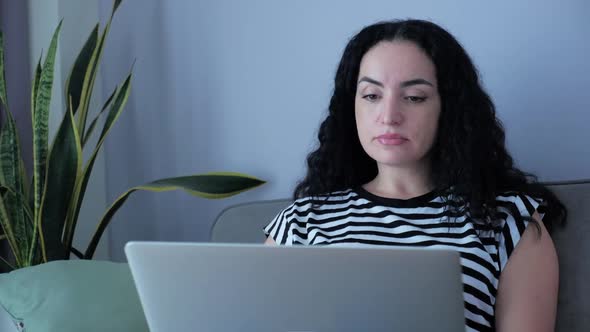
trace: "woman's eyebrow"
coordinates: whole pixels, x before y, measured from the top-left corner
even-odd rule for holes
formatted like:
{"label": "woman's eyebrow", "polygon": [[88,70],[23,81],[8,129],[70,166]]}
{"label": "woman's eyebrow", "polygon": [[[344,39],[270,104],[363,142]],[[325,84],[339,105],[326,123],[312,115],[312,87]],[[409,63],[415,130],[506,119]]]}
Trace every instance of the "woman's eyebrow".
{"label": "woman's eyebrow", "polygon": [[[404,81],[400,83],[400,87],[404,88],[407,87],[415,85],[427,85],[433,87],[434,87],[434,84],[424,79],[420,78]],[[359,85],[361,82],[365,82],[373,84],[384,88],[384,84],[374,79],[370,78],[366,76],[363,76],[358,82]]]}
{"label": "woman's eyebrow", "polygon": [[366,82],[382,87],[384,87],[384,84],[378,81],[373,79],[366,76],[363,76],[358,82],[357,84],[360,84],[362,82]]}
{"label": "woman's eyebrow", "polygon": [[426,80],[421,78],[416,78],[418,79],[414,79],[406,81],[400,83],[400,85],[402,88],[415,85],[428,85],[432,87],[434,87],[434,85],[430,82]]}

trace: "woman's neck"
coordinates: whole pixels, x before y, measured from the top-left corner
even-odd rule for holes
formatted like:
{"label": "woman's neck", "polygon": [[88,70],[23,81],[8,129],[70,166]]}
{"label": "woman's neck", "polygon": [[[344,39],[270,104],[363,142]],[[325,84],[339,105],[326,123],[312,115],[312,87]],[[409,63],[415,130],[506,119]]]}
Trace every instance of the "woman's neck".
{"label": "woman's neck", "polygon": [[405,167],[390,166],[384,165],[379,165],[379,171],[377,177],[363,186],[364,189],[378,196],[401,199],[407,199],[419,196],[427,193],[433,190],[434,186],[430,178],[430,167],[424,164],[419,166]]}

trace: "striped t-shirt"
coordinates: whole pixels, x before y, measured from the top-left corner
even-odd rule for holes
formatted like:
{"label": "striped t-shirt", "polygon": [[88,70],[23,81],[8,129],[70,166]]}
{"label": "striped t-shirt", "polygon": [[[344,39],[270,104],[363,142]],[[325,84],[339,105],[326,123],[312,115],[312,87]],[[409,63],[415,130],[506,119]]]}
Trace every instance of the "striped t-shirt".
{"label": "striped t-shirt", "polygon": [[498,226],[484,231],[466,215],[457,215],[457,209],[451,209],[452,200],[446,200],[436,191],[406,200],[378,197],[360,187],[335,193],[327,197],[300,198],[280,213],[263,229],[279,245],[306,245],[377,246],[384,245],[441,248],[459,250],[462,269],[466,326],[467,331],[486,331],[494,328],[494,310],[500,274],[528,224],[524,217],[531,217],[540,203],[531,197],[513,192],[507,192],[496,197],[498,210],[503,218]]}

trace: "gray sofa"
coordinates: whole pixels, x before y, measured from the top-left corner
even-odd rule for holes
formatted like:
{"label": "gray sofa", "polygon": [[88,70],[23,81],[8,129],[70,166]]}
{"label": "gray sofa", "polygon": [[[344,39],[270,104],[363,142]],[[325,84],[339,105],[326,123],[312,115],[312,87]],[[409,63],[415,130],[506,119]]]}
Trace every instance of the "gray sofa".
{"label": "gray sofa", "polygon": [[[557,331],[579,332],[590,330],[590,180],[546,183],[549,187],[565,204],[568,210],[567,227],[555,231],[552,236],[557,248],[560,267],[560,282],[557,327]],[[236,205],[223,210],[216,220],[211,230],[211,240],[215,242],[238,243],[262,243],[265,239],[262,229],[274,216],[292,202],[288,199],[255,202]]]}

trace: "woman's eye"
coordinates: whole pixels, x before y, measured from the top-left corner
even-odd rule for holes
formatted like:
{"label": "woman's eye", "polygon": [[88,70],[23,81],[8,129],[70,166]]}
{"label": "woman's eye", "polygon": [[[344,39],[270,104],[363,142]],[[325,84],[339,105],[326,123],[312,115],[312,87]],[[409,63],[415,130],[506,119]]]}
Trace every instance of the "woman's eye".
{"label": "woman's eye", "polygon": [[413,103],[420,103],[425,101],[426,99],[426,97],[410,96],[406,97],[405,98],[405,99]]}
{"label": "woman's eye", "polygon": [[362,98],[371,102],[377,101],[379,98],[380,97],[376,94],[366,94],[368,95],[364,95]]}

